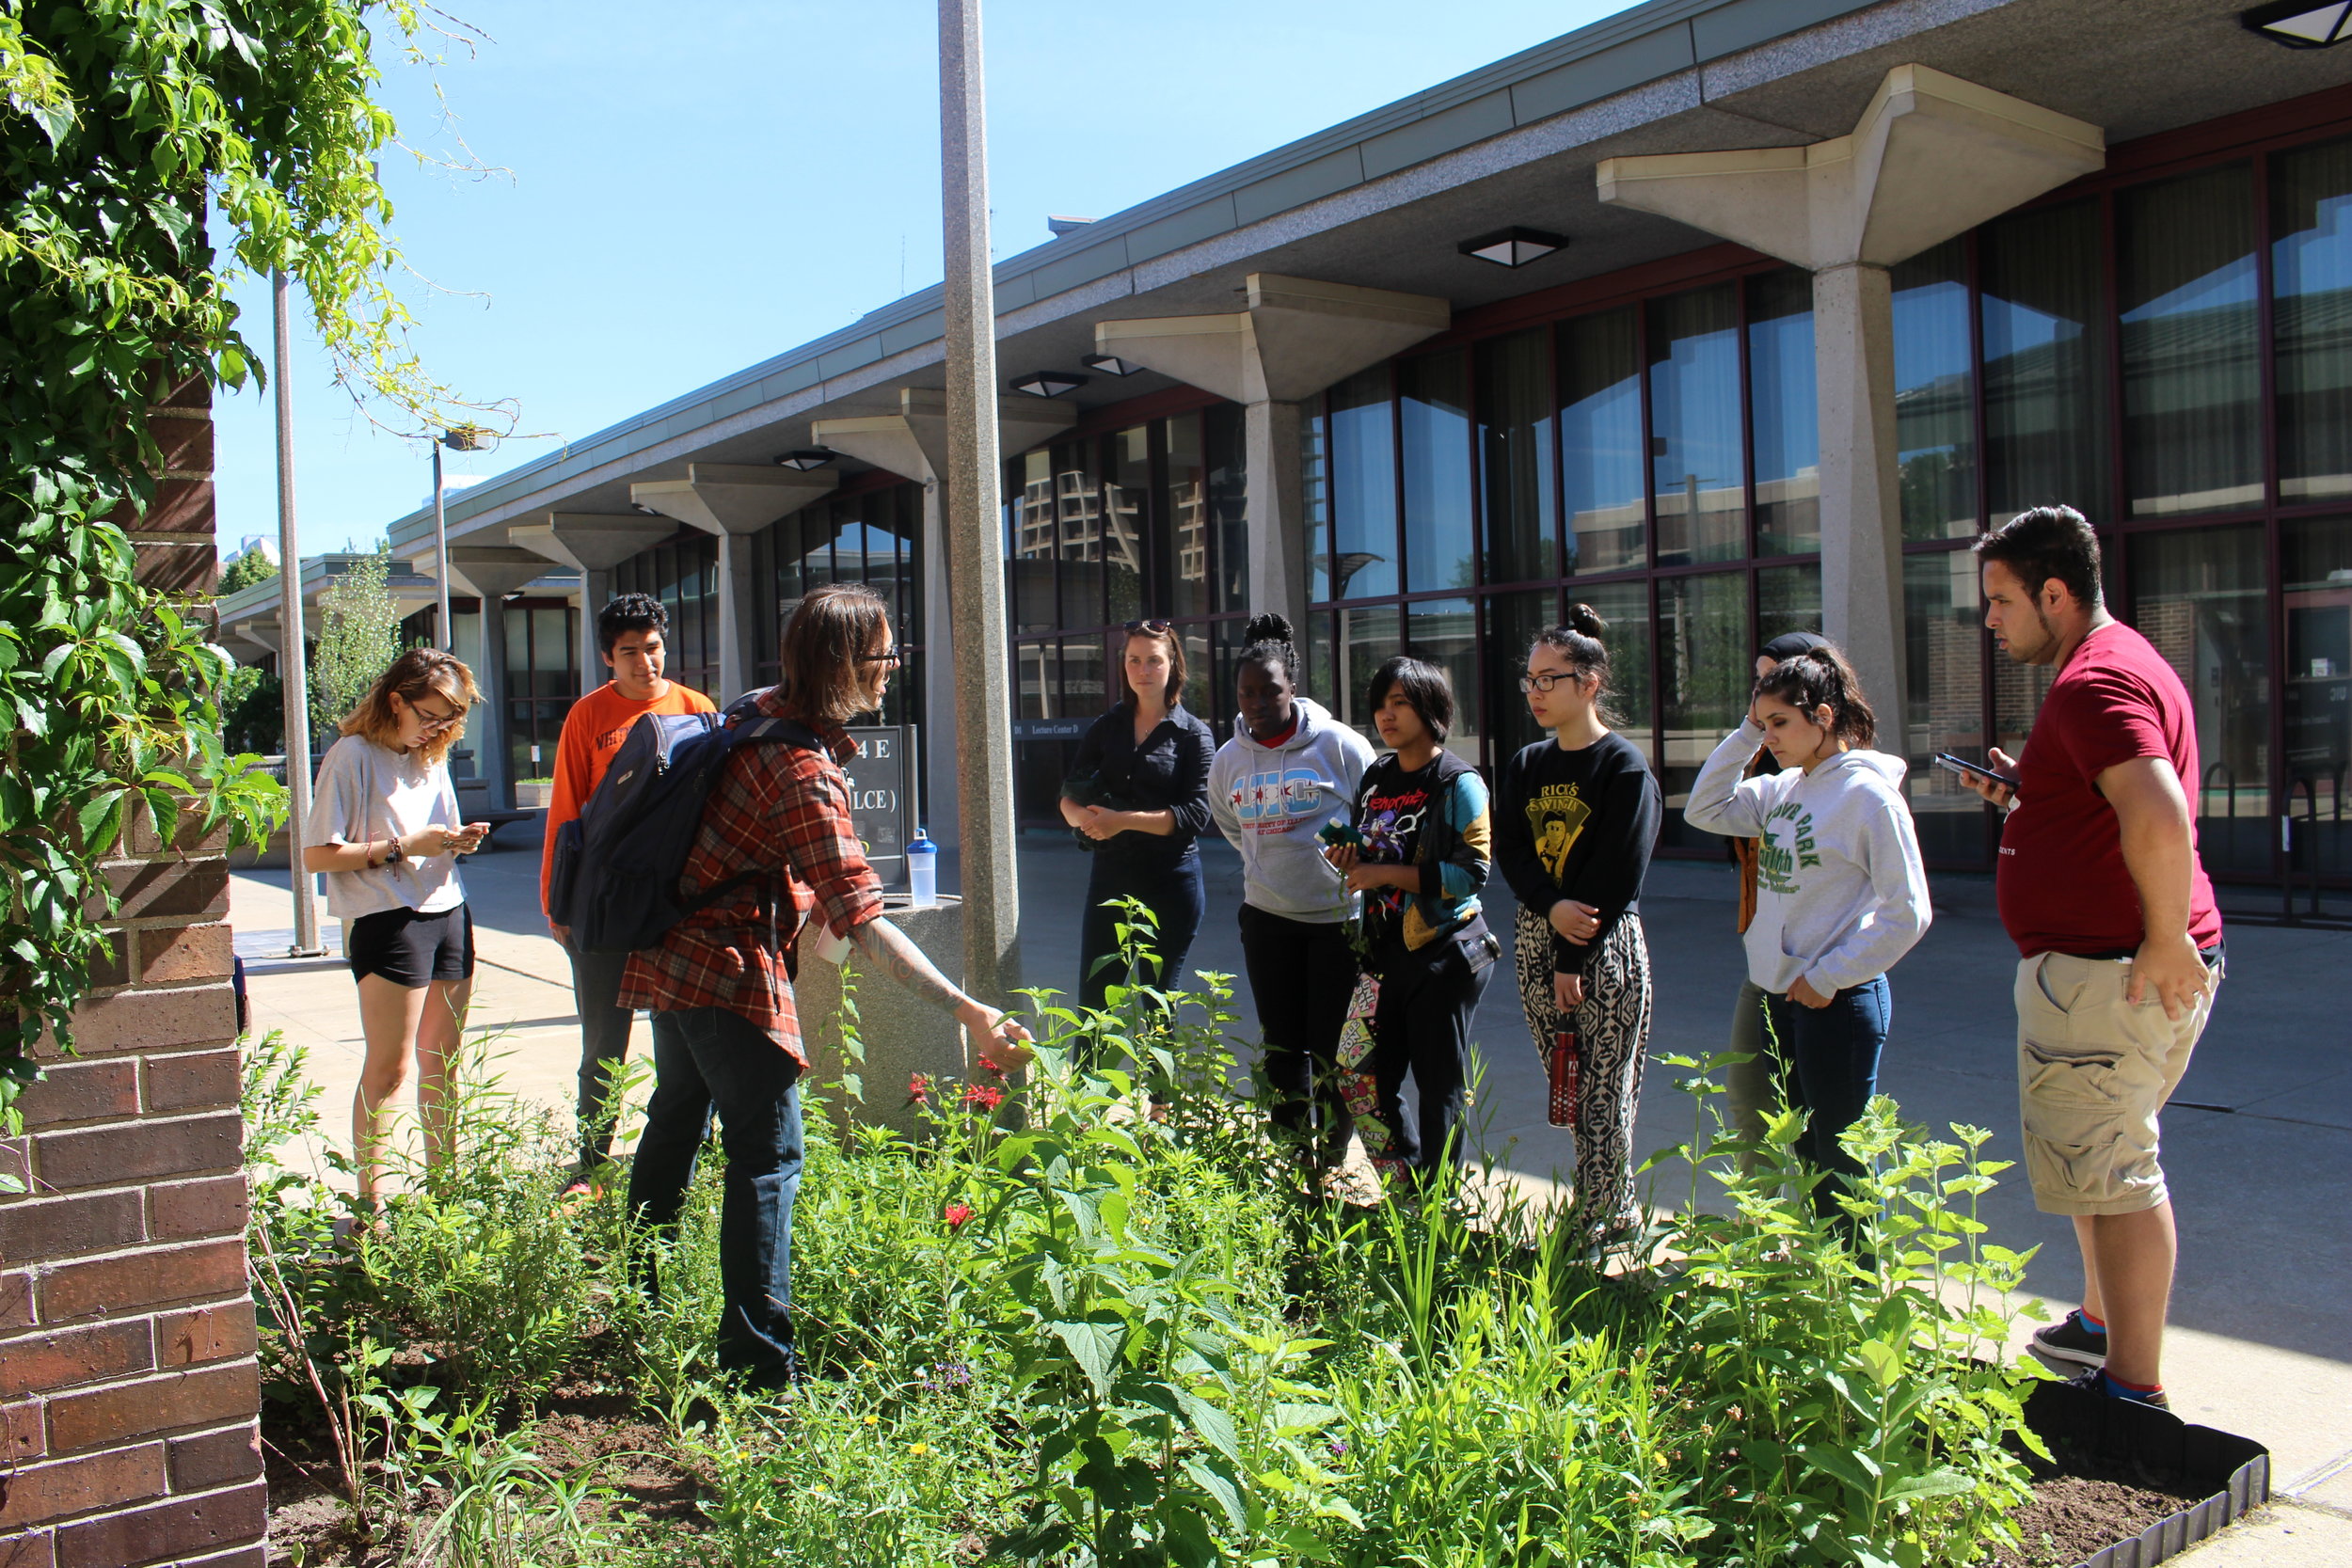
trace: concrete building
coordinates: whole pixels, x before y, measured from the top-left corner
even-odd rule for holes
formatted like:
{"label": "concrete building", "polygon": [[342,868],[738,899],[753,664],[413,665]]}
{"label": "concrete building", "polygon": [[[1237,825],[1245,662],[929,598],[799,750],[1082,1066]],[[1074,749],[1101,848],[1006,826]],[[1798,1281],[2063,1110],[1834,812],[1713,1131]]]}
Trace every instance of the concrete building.
{"label": "concrete building", "polygon": [[[1454,745],[1488,766],[1532,736],[1513,683],[1528,632],[1583,600],[1612,622],[1628,733],[1646,747],[1674,803],[1743,703],[1753,648],[1780,630],[1819,626],[1848,646],[1910,757],[2021,743],[2042,681],[1997,658],[1980,626],[1969,538],[2036,502],[2075,503],[2106,531],[2113,603],[2173,657],[2200,707],[2205,857],[2217,876],[2255,882],[2352,878],[2343,811],[2352,721],[2352,48],[2287,48],[2216,0],[1657,0],[1057,237],[996,267],[1007,554],[1022,812],[1047,821],[1073,730],[1104,705],[1112,636],[1138,615],[1179,622],[1198,673],[1191,703],[1224,730],[1241,625],[1253,609],[1285,610],[1309,641],[1311,693],[1356,718],[1368,668],[1404,647],[1449,667],[1466,709]],[[676,674],[723,698],[772,677],[780,616],[814,582],[862,578],[889,594],[915,655],[890,718],[923,727],[933,835],[953,839],[952,630],[945,621],[941,309],[931,290],[474,487],[448,505],[459,570],[520,585],[537,562],[580,569],[589,607],[633,588],[671,603]],[[1993,820],[1942,773],[1915,765],[1911,796],[1935,864],[1987,866]],[[430,513],[391,524],[396,555],[430,563]],[[1717,852],[1670,816],[1666,851]]]}

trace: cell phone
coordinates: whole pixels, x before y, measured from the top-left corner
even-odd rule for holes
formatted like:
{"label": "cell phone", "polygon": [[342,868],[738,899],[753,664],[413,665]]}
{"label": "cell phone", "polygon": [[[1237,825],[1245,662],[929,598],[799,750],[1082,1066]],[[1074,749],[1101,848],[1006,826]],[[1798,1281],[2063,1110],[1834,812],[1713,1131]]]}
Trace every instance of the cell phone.
{"label": "cell phone", "polygon": [[1935,764],[1958,775],[1976,778],[2005,788],[2015,788],[2014,782],[2005,777],[1987,766],[1970,761],[1948,752],[1938,752],[1933,759]]}
{"label": "cell phone", "polygon": [[1365,847],[1366,841],[1359,829],[1335,817],[1317,831],[1317,838],[1329,847],[1352,846],[1359,848]]}

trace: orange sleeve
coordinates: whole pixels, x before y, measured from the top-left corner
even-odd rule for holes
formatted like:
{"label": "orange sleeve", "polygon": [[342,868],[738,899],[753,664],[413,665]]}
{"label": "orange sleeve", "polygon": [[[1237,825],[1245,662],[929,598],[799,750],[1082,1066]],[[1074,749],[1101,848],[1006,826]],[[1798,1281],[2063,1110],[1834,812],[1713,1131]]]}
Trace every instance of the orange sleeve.
{"label": "orange sleeve", "polygon": [[587,793],[594,787],[587,778],[593,768],[592,740],[601,708],[601,689],[578,700],[568,712],[560,736],[544,837],[541,885],[543,912],[547,911],[551,882],[552,862],[558,831],[564,824],[578,817]]}

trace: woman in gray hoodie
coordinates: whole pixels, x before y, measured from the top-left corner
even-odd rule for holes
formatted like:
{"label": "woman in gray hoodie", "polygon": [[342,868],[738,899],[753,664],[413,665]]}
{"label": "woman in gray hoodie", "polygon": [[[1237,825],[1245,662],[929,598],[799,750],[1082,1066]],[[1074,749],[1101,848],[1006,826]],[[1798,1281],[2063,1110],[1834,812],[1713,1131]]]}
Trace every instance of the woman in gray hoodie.
{"label": "woman in gray hoodie", "polygon": [[1266,1075],[1275,1097],[1273,1121],[1327,1166],[1342,1157],[1351,1122],[1332,1083],[1337,1044],[1358,974],[1344,925],[1350,901],[1344,879],[1324,858],[1316,832],[1328,820],[1347,814],[1374,750],[1363,736],[1298,693],[1298,658],[1286,618],[1263,613],[1249,621],[1237,668],[1237,721],[1212,762],[1208,792],[1210,815],[1242,857],[1246,898],[1238,913],[1244,955],[1262,1025]]}
{"label": "woman in gray hoodie", "polygon": [[[1761,990],[1770,1043],[1788,1105],[1811,1113],[1796,1152],[1819,1169],[1851,1175],[1863,1167],[1838,1142],[1871,1098],[1892,1014],[1886,973],[1917,941],[1931,921],[1925,872],[1902,786],[1905,764],[1873,749],[1876,721],[1853,672],[1837,650],[1825,644],[1785,660],[1757,681],[1748,720],[1714,750],[1692,785],[1684,818],[1694,829],[1758,839],[1756,912],[1744,936],[1750,981]],[[1759,744],[1771,750],[1784,770],[1754,778],[1741,777]],[[1840,1214],[1835,1186],[1825,1181],[1813,1191],[1817,1212]]]}

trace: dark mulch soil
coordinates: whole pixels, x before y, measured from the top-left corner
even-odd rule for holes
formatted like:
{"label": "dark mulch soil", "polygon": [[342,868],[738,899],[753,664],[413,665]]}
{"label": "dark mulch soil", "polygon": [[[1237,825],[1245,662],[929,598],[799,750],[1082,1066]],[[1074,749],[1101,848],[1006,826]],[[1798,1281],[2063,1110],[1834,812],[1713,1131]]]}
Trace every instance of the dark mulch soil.
{"label": "dark mulch soil", "polygon": [[2032,1497],[2009,1516],[2022,1542],[2018,1549],[2002,1552],[1988,1561],[1987,1568],[2072,1568],[2112,1544],[2130,1538],[2202,1498],[2185,1494],[2169,1477],[2140,1471],[2129,1474],[2061,1475],[2038,1459],[2029,1462],[2033,1472]]}

